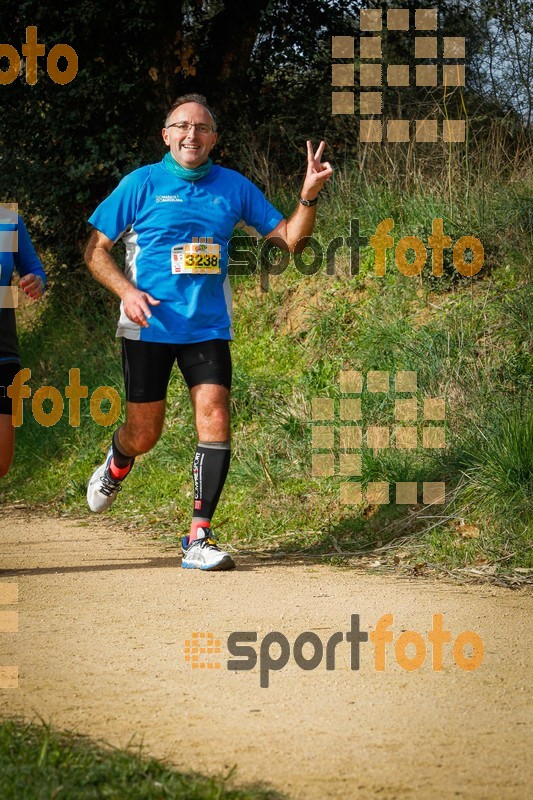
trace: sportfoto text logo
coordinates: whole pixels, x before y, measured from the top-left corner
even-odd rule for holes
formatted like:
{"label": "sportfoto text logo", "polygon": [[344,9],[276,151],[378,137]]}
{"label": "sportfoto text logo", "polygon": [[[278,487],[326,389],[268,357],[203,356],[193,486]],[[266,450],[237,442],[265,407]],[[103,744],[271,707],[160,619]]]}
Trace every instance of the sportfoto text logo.
{"label": "sportfoto text logo", "polygon": [[[226,641],[227,652],[233,657],[225,662],[228,671],[249,671],[259,666],[260,688],[269,688],[270,674],[284,669],[292,657],[297,666],[304,671],[312,671],[324,664],[328,672],[336,669],[337,649],[345,642],[349,644],[350,666],[351,671],[359,671],[361,662],[361,644],[370,642],[373,650],[373,666],[376,671],[385,672],[393,659],[401,669],[410,672],[420,669],[430,657],[433,672],[442,672],[452,659],[460,670],[472,672],[481,666],[484,655],[484,644],[480,636],[472,630],[462,631],[452,641],[452,633],[444,627],[443,615],[439,613],[433,615],[432,625],[425,637],[415,630],[404,630],[395,638],[393,629],[394,615],[389,613],[381,616],[372,631],[361,630],[359,614],[352,614],[350,631],[333,633],[325,643],[314,631],[307,631],[298,635],[292,645],[284,634],[278,631],[269,632],[259,641],[257,631],[231,632]],[[218,670],[223,667],[219,657],[222,653],[221,640],[213,632],[193,632],[184,645],[184,661],[193,669]]]}
{"label": "sportfoto text logo", "polygon": [[[249,275],[254,273],[259,265],[261,273],[280,276],[287,268],[292,258],[298,271],[307,276],[319,273],[326,261],[326,272],[331,275],[335,274],[337,251],[344,246],[350,248],[350,275],[357,275],[360,270],[360,257],[363,247],[370,247],[373,252],[374,270],[378,277],[384,276],[389,262],[393,260],[396,267],[404,276],[412,277],[420,275],[428,263],[428,250],[432,251],[430,261],[432,274],[440,278],[444,272],[444,253],[451,249],[454,268],[464,277],[471,277],[480,272],[484,263],[484,249],[480,239],[471,235],[463,235],[454,242],[444,231],[444,222],[442,218],[433,218],[431,233],[427,238],[427,243],[417,236],[410,235],[400,238],[395,246],[392,234],[395,226],[393,218],[387,218],[379,222],[372,236],[360,236],[360,219],[350,219],[349,236],[337,236],[328,242],[326,248],[315,238],[311,236],[300,240],[305,246],[305,253],[287,252],[285,243],[279,237],[265,238],[258,244],[257,237],[246,235],[233,236],[228,243],[228,271],[230,275]],[[310,262],[309,251],[313,251]]]}
{"label": "sportfoto text logo", "polygon": [[[34,418],[42,427],[50,427],[56,425],[64,415],[65,403],[60,391],[55,386],[43,386],[37,389],[32,397],[32,389],[27,384],[31,377],[31,370],[23,367],[15,376],[11,385],[6,387],[0,386],[0,396],[8,396],[12,401],[12,425],[19,428],[23,423],[23,399],[33,398],[31,405]],[[90,398],[90,415],[95,423],[104,427],[114,425],[121,415],[121,401],[119,393],[111,386],[100,386],[95,389]],[[69,382],[63,393],[68,400],[69,412],[69,426],[78,428],[81,423],[81,400],[89,397],[88,387],[80,383],[80,370],[72,367],[69,371]],[[105,401],[110,405],[105,412],[101,406]],[[45,402],[47,406],[46,411],[44,406]]]}
{"label": "sportfoto text logo", "polygon": [[[78,70],[78,57],[76,51],[69,45],[62,43],[53,46],[48,53],[46,61],[47,74],[56,83],[62,85],[68,84],[76,77]],[[26,31],[26,42],[21,46],[22,54],[26,61],[26,84],[33,85],[37,84],[37,74],[38,58],[45,55],[45,45],[38,42],[37,26],[27,26]],[[0,44],[0,59],[6,58],[8,63],[7,69],[0,69],[0,85],[8,85],[14,82],[21,72],[21,58],[16,48],[10,44]],[[64,69],[59,68],[60,58],[67,63]]]}

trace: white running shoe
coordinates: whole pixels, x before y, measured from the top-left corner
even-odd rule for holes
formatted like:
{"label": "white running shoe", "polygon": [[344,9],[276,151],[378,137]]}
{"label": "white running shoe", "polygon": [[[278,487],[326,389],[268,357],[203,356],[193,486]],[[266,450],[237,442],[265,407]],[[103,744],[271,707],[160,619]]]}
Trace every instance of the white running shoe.
{"label": "white running shoe", "polygon": [[109,467],[113,452],[112,447],[110,447],[107,454],[105,462],[94,471],[88,483],[87,492],[87,501],[90,509],[96,513],[101,513],[111,506],[122,487],[121,484],[123,479],[116,480],[112,478],[109,472]]}
{"label": "white running shoe", "polygon": [[189,544],[189,537],[183,537],[182,542],[182,568],[199,569],[206,571],[215,571],[230,570],[235,568],[235,564],[230,554],[218,548],[215,541],[211,537],[211,531],[209,527],[204,528],[200,527],[197,532],[198,538]]}

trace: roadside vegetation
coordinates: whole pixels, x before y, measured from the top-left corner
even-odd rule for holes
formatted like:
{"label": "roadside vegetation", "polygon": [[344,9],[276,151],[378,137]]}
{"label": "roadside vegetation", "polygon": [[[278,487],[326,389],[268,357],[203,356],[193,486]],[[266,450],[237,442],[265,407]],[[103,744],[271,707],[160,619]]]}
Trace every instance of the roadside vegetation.
{"label": "roadside vegetation", "polygon": [[166,798],[178,800],[282,800],[279,793],[263,789],[234,788],[234,771],[224,778],[210,778],[189,772],[180,772],[170,765],[144,755],[141,748],[132,747],[124,751],[97,743],[86,737],[69,732],[55,731],[50,725],[25,723],[14,720],[0,722],[0,796],[6,799],[42,800],[52,798],[71,800],[159,800]]}

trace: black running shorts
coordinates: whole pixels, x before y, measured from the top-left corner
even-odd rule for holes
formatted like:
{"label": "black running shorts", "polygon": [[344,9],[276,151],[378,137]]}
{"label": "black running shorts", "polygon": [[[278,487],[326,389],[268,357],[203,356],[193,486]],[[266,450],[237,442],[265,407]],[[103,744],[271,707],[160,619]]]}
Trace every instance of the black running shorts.
{"label": "black running shorts", "polygon": [[126,397],[127,401],[141,403],[165,400],[172,367],[176,360],[189,389],[200,384],[220,384],[231,390],[232,366],[228,340],[217,339],[191,344],[172,344],[141,341],[122,338],[122,359]]}
{"label": "black running shorts", "polygon": [[0,363],[0,414],[12,415],[12,400],[7,395],[7,387],[11,385],[16,375],[21,369],[20,364],[12,362],[10,363]]}

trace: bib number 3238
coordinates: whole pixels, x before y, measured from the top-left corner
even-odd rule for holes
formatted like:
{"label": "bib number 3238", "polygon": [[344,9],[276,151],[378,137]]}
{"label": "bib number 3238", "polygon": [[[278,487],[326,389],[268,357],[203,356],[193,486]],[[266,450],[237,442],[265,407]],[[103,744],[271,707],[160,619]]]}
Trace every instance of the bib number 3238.
{"label": "bib number 3238", "polygon": [[220,245],[214,243],[193,242],[176,245],[172,249],[171,258],[172,274],[220,274],[221,270],[220,265]]}

